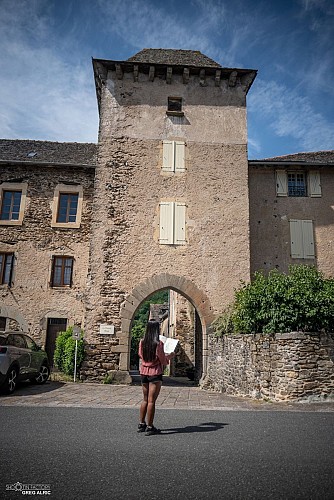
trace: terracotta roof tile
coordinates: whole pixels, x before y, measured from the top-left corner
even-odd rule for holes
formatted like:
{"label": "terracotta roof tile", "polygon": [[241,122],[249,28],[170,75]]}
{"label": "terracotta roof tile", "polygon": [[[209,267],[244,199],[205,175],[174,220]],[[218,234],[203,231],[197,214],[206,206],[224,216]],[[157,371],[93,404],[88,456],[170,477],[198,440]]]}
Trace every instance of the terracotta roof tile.
{"label": "terracotta roof tile", "polygon": [[262,161],[299,161],[306,162],[329,163],[334,163],[334,150],[327,151],[305,152],[280,156],[276,157],[266,158]]}

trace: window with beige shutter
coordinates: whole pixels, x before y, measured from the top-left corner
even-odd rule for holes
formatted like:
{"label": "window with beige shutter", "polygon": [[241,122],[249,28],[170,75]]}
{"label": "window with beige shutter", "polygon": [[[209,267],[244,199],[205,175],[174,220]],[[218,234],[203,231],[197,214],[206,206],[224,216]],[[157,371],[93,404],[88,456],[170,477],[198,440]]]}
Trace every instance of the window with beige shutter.
{"label": "window with beige shutter", "polygon": [[185,226],[186,226],[186,204],[181,202],[165,201],[160,203],[160,236],[159,240],[160,244],[173,245],[182,245],[186,244]]}
{"label": "window with beige shutter", "polygon": [[311,259],[315,258],[314,237],[313,220],[304,220],[290,219],[290,230],[291,252],[291,258],[307,259]]}
{"label": "window with beige shutter", "polygon": [[322,196],[321,185],[320,172],[312,170],[308,172],[301,170],[276,170],[276,195],[279,197],[320,197]]}
{"label": "window with beige shutter", "polygon": [[163,157],[162,172],[169,172],[180,173],[185,172],[185,141],[181,141],[163,140]]}

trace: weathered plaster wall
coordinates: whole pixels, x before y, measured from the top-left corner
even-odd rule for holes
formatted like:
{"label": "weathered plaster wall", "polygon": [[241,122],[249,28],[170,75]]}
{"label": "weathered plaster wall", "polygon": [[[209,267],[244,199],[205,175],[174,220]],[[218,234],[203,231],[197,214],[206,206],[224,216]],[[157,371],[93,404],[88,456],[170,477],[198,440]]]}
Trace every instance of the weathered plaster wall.
{"label": "weathered plaster wall", "polygon": [[299,333],[293,333],[266,335],[261,334],[251,335],[224,336],[220,339],[210,335],[209,344],[209,356],[207,377],[204,382],[204,387],[230,394],[260,398],[269,398],[275,400],[283,400],[313,398],[325,398],[334,396],[334,334],[308,333]]}
{"label": "weathered plaster wall", "polygon": [[[327,168],[319,168],[321,178],[322,196],[318,198],[308,197],[276,197],[276,180],[274,167],[257,167],[251,166],[249,173],[250,225],[251,273],[259,269],[269,270],[274,268],[286,272],[290,264],[314,264],[329,277],[333,276],[334,262],[334,203],[333,199],[334,185],[333,171]],[[313,220],[316,259],[291,259],[289,219]]]}

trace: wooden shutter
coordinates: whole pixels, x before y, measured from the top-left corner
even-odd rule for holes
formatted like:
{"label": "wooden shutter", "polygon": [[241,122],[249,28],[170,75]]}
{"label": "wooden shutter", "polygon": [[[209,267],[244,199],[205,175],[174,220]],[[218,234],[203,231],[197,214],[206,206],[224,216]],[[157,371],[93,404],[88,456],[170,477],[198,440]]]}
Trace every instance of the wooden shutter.
{"label": "wooden shutter", "polygon": [[309,188],[310,196],[313,197],[321,197],[322,193],[321,192],[320,175],[320,171],[310,171],[309,174]]}
{"label": "wooden shutter", "polygon": [[185,170],[185,143],[180,141],[175,141],[174,146],[175,144],[175,152],[174,156],[175,162],[175,172],[184,172]]}
{"label": "wooden shutter", "polygon": [[290,220],[290,227],[291,249],[291,257],[294,258],[303,258],[303,248],[302,227],[301,220]]}
{"label": "wooden shutter", "polygon": [[277,170],[276,173],[276,192],[277,196],[287,196],[288,192],[287,174],[285,170]]}
{"label": "wooden shutter", "polygon": [[173,202],[161,202],[160,205],[160,244],[173,244],[173,213],[174,211]]}
{"label": "wooden shutter", "polygon": [[174,243],[177,244],[184,244],[186,243],[185,232],[186,211],[186,207],[185,203],[175,202],[174,207]]}
{"label": "wooden shutter", "polygon": [[174,171],[174,141],[164,140],[163,143],[163,163],[162,170],[167,171]]}
{"label": "wooden shutter", "polygon": [[303,254],[304,258],[314,258],[315,256],[314,241],[313,228],[313,224],[312,220],[302,220],[301,223],[303,242]]}

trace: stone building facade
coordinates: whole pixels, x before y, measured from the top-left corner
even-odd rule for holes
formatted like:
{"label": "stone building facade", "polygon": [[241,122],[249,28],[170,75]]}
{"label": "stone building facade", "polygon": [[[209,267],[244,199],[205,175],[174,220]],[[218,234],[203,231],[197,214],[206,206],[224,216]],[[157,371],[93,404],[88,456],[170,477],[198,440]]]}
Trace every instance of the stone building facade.
{"label": "stone building facade", "polygon": [[5,327],[13,322],[51,350],[57,331],[70,324],[79,324],[84,330],[88,353],[81,371],[82,379],[101,380],[110,372],[118,374],[120,380],[128,380],[131,322],[140,304],[159,289],[170,289],[187,298],[196,317],[194,332],[195,347],[192,353],[199,377],[206,375],[209,351],[208,337],[212,320],[230,303],[241,280],[248,281],[255,270],[276,268],[286,271],[290,262],[314,263],[329,276],[334,266],[332,247],[334,236],[333,211],[334,152],[249,161],[247,155],[246,95],[256,75],[256,70],[224,68],[199,52],[145,49],[126,61],[92,60],[100,117],[98,144],[50,143],[35,141],[0,141],[1,185],[0,254],[1,258],[0,315]]}

